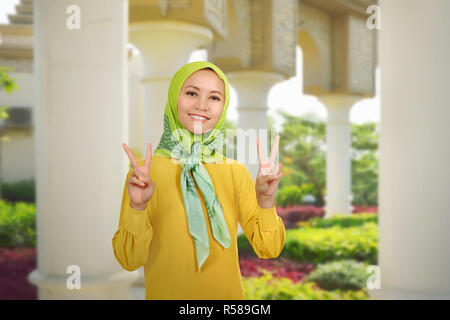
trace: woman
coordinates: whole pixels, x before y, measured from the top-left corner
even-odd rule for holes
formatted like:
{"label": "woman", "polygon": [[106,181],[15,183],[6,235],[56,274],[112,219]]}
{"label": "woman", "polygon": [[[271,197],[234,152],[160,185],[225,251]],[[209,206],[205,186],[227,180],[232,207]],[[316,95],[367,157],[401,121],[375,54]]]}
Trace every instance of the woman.
{"label": "woman", "polygon": [[132,271],[144,266],[146,289],[146,299],[211,299],[222,300],[245,299],[239,265],[237,243],[238,221],[256,254],[261,258],[276,258],[281,253],[285,240],[285,227],[275,208],[274,195],[282,175],[281,167],[273,164],[278,146],[278,135],[269,161],[265,160],[261,147],[257,138],[260,167],[255,184],[244,164],[225,157],[223,153],[223,128],[229,101],[229,86],[227,78],[218,67],[206,60],[185,64],[172,78],[164,114],[164,132],[153,156],[151,144],[148,142],[145,162],[139,164],[127,145],[122,145],[132,165],[127,175],[123,193],[119,226],[112,240],[115,257],[125,270]]}

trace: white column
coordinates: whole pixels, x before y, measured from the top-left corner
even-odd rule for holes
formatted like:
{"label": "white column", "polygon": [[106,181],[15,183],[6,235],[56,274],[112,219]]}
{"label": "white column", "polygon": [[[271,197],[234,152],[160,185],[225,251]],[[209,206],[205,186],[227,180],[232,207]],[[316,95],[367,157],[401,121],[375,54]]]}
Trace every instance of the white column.
{"label": "white column", "polygon": [[[35,137],[37,204],[37,268],[29,276],[29,280],[38,287],[38,299],[125,299],[129,297],[130,284],[137,279],[138,274],[124,270],[115,259],[112,246],[112,238],[118,226],[124,177],[127,171],[128,162],[120,143],[126,140],[127,102],[127,53],[125,44],[127,40],[128,0],[114,0],[78,1],[77,4],[81,10],[81,29],[68,29],[65,21],[73,14],[67,14],[66,10],[74,1],[34,0],[35,42]],[[81,289],[68,289],[66,283],[79,275]],[[75,274],[70,265],[78,269]]]}
{"label": "white column", "polygon": [[130,25],[130,40],[138,49],[142,57],[143,67],[143,76],[141,80],[143,104],[142,112],[143,140],[141,146],[131,146],[140,149],[141,153],[146,150],[147,141],[151,143],[154,150],[159,143],[163,130],[163,125],[164,111],[167,100],[170,81],[177,70],[187,63],[191,53],[195,50],[204,46],[213,40],[213,33],[209,28],[193,24],[177,21],[168,20],[137,23]]}
{"label": "white column", "polygon": [[326,158],[326,173],[325,218],[331,217],[334,214],[352,214],[351,175],[351,132],[350,111],[352,107],[362,97],[346,95],[331,94],[319,97],[317,98],[326,106],[328,114],[326,124],[326,143],[327,147]]}
{"label": "white column", "polygon": [[382,18],[379,33],[379,59],[381,74],[381,116],[379,180],[379,245],[378,262],[381,274],[381,289],[370,291],[370,297],[384,299],[450,299],[450,214],[450,149],[449,145],[450,129],[449,123],[450,115],[449,103],[450,99],[450,44],[448,40],[450,1],[446,0],[421,1],[417,0],[402,0],[390,1],[380,0]]}
{"label": "white column", "polygon": [[256,136],[260,137],[266,158],[270,157],[268,145],[267,139],[271,136],[268,131],[267,113],[268,107],[268,95],[270,90],[273,85],[284,80],[281,74],[272,72],[252,71],[240,71],[227,74],[230,83],[237,92],[238,100],[237,110],[239,115],[237,128],[242,130],[242,133],[246,135],[244,152],[238,152],[237,158],[246,165],[253,179],[256,180],[257,173],[259,164],[257,155],[256,142]]}
{"label": "white column", "polygon": [[129,146],[137,157],[138,149],[140,154],[141,152],[140,148],[136,147],[142,145],[142,125],[143,121],[142,110],[143,105],[142,102],[142,89],[141,84],[142,60],[140,55],[129,51],[129,81],[128,85],[129,91],[129,113],[128,122]]}

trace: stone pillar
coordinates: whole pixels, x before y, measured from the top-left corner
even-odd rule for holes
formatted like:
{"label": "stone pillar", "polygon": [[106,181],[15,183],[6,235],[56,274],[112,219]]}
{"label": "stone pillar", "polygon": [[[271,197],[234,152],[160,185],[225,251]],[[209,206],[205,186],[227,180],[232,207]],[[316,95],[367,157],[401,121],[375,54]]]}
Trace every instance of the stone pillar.
{"label": "stone pillar", "polygon": [[[129,146],[132,150],[134,154],[137,154],[137,148],[131,146],[140,146],[143,144],[142,135],[142,126],[143,122],[142,109],[143,105],[142,100],[142,89],[141,84],[142,60],[140,55],[135,53],[129,49],[129,81],[128,85],[129,91],[129,113],[128,122]],[[141,153],[140,148],[138,153]]]}
{"label": "stone pillar", "polygon": [[267,113],[268,107],[268,94],[272,86],[276,83],[285,80],[281,74],[273,72],[251,71],[240,71],[227,74],[230,83],[237,92],[238,100],[238,104],[237,108],[239,117],[238,120],[237,128],[242,130],[242,134],[246,135],[249,139],[245,138],[245,145],[242,151],[246,152],[240,152],[238,147],[237,159],[245,164],[254,180],[256,179],[259,164],[257,151],[256,136],[260,137],[266,158],[270,157],[269,153],[271,146],[268,146],[268,139],[270,135],[268,131]]}
{"label": "stone pillar", "polygon": [[326,143],[327,147],[326,158],[326,194],[325,198],[326,202],[325,212],[325,218],[330,217],[334,214],[352,214],[351,175],[351,132],[350,111],[352,107],[362,97],[356,96],[331,94],[317,97],[327,108],[328,115],[326,123]]}
{"label": "stone pillar", "polygon": [[[120,144],[127,140],[126,131],[128,94],[127,49],[128,0],[114,0],[78,1],[81,12],[81,29],[70,29],[65,25],[71,14],[65,12],[74,1],[34,0],[35,42],[35,138],[37,206],[37,268],[28,277],[29,281],[38,286],[38,299],[129,299],[130,284],[137,279],[138,273],[125,271],[115,259],[111,242],[118,225],[124,178],[128,168],[128,161]],[[76,284],[77,277],[80,281],[81,288],[70,289],[70,284]]]}
{"label": "stone pillar", "polygon": [[449,125],[450,113],[449,103],[450,99],[450,44],[448,40],[450,1],[436,0],[427,2],[416,0],[402,0],[392,1],[380,0],[382,18],[379,33],[379,53],[381,93],[381,118],[379,180],[379,245],[378,262],[381,278],[381,289],[369,290],[371,298],[390,299],[450,299],[450,234],[448,230],[450,223],[449,209],[450,205],[450,150],[449,145],[450,129]]}
{"label": "stone pillar", "polygon": [[141,80],[143,105],[142,112],[143,140],[141,146],[131,146],[134,148],[139,149],[138,152],[141,156],[146,149],[147,142],[152,143],[153,151],[157,147],[163,131],[163,119],[164,111],[167,100],[170,81],[172,77],[178,69],[188,62],[191,52],[204,46],[213,40],[213,32],[208,28],[203,26],[172,20],[164,20],[162,21],[153,21],[131,24],[130,27],[130,40],[139,50],[142,58],[143,68],[143,76]]}

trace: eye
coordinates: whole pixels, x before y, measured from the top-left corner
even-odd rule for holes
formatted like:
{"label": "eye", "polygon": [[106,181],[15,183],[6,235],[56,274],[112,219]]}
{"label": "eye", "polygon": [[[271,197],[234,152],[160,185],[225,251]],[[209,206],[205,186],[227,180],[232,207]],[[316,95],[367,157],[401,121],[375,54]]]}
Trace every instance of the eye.
{"label": "eye", "polygon": [[[197,95],[196,92],[191,91],[187,91],[186,93],[187,95],[192,96],[191,94]],[[220,101],[220,98],[216,96],[213,96],[210,98],[214,98],[217,99],[213,101]]]}

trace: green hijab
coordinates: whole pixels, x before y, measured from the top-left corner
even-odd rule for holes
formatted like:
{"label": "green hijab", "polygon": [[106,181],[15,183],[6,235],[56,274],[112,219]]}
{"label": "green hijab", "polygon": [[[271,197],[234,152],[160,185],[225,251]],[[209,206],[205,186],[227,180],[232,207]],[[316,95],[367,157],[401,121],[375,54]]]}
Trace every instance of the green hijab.
{"label": "green hijab", "polygon": [[[179,159],[182,168],[181,179],[181,186],[187,219],[190,233],[193,239],[196,250],[197,265],[199,271],[209,255],[209,238],[200,199],[195,186],[197,184],[203,195],[214,237],[223,247],[228,248],[231,243],[231,237],[224,217],[222,208],[217,197],[210,177],[202,162],[209,163],[224,161],[225,157],[223,150],[225,141],[224,126],[229,100],[229,83],[224,73],[215,65],[206,61],[197,61],[185,65],[174,74],[169,87],[168,98],[164,113],[164,130],[158,146],[155,150],[155,155]],[[185,81],[192,73],[205,68],[211,68],[225,82],[225,100],[222,114],[213,128],[202,134],[194,134],[183,127],[178,118],[178,96]],[[189,173],[193,174],[194,180]]]}

